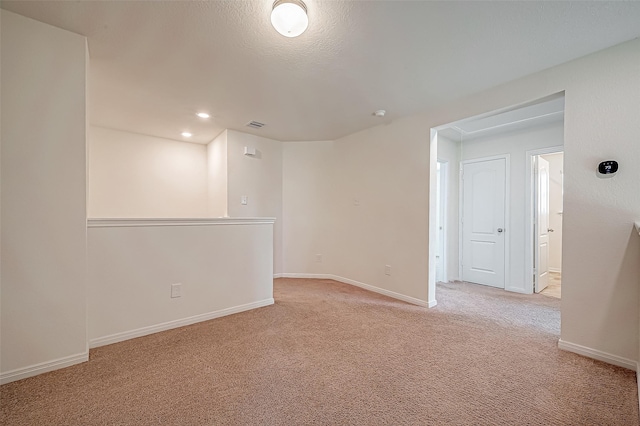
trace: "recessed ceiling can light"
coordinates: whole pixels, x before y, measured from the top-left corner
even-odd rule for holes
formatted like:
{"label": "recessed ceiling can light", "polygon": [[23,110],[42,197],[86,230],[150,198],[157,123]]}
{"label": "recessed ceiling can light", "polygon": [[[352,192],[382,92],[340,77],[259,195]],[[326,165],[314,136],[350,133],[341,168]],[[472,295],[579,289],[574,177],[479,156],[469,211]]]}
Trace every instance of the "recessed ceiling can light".
{"label": "recessed ceiling can light", "polygon": [[181,135],[184,137],[188,138],[192,136],[192,133],[188,132],[184,131],[186,132],[182,132]]}
{"label": "recessed ceiling can light", "polygon": [[386,113],[386,111],[384,110],[378,110],[374,112],[373,115],[377,117],[384,117]]}
{"label": "recessed ceiling can light", "polygon": [[300,0],[276,0],[273,6],[271,17],[272,24],[277,31],[284,36],[289,37],[296,37],[302,34],[308,28],[308,18],[306,5]]}
{"label": "recessed ceiling can light", "polygon": [[210,114],[209,114],[205,112],[200,112],[196,114],[199,117],[205,119],[210,118]]}

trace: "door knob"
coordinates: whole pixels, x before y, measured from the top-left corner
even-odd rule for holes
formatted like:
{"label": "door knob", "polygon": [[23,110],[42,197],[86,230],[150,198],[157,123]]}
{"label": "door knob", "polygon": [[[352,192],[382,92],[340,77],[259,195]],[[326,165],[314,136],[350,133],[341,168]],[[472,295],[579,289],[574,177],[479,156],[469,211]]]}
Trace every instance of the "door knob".
{"label": "door knob", "polygon": [[547,231],[550,232],[554,232],[554,229],[548,228]]}
{"label": "door knob", "polygon": [[498,233],[502,233],[504,231],[503,228],[499,228],[497,229]]}

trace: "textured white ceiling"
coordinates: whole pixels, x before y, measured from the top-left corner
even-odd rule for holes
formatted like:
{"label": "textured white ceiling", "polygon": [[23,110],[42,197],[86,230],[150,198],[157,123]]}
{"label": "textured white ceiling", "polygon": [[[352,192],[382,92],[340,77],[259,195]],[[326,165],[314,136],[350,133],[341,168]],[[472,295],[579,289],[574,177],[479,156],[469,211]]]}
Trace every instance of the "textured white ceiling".
{"label": "textured white ceiling", "polygon": [[[90,111],[92,124],[179,140],[184,129],[194,132],[193,142],[208,143],[225,127],[284,141],[333,139],[458,98],[640,36],[640,2],[539,2],[331,1],[307,0],[310,28],[298,38],[281,37],[272,27],[269,18],[272,1],[103,1],[2,1],[2,8],[87,36],[90,53]],[[251,119],[267,124],[260,131],[244,127]],[[209,111],[215,117],[205,122],[194,115],[199,110]],[[371,115],[377,109],[387,109],[387,116],[382,120]]]}

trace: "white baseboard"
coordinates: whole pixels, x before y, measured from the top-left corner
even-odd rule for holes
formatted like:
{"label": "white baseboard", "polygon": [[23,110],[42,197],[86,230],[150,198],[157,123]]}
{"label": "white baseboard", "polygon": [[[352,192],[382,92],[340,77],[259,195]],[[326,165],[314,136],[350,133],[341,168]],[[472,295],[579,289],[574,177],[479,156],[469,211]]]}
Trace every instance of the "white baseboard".
{"label": "white baseboard", "polygon": [[532,294],[532,291],[527,291],[519,287],[505,287],[504,290],[511,292],[522,294]]}
{"label": "white baseboard", "polygon": [[604,362],[621,367],[626,368],[633,371],[637,371],[638,365],[636,361],[618,356],[580,345],[559,339],[558,344],[559,349],[571,352]]}
{"label": "white baseboard", "polygon": [[283,276],[283,274],[281,273],[277,273],[279,274],[274,274],[273,277],[275,279],[284,277]]}
{"label": "white baseboard", "polygon": [[436,306],[437,302],[435,300],[428,302],[388,290],[353,280],[346,278],[330,274],[319,274],[297,273],[283,273],[281,277],[292,278],[321,279],[328,279],[355,286],[377,293],[381,294],[416,305],[430,308]]}
{"label": "white baseboard", "polygon": [[550,272],[561,273],[561,269],[557,268],[548,268],[549,273]]}
{"label": "white baseboard", "polygon": [[283,273],[282,272],[281,277],[286,278],[296,278],[317,279],[335,279],[333,275],[327,274],[320,274],[298,273]]}
{"label": "white baseboard", "polygon": [[23,379],[70,366],[88,361],[89,357],[88,352],[87,352],[60,358],[54,360],[36,364],[26,367],[13,370],[0,374],[0,384],[4,384]]}
{"label": "white baseboard", "polygon": [[427,302],[420,299],[415,298],[367,284],[346,278],[338,276],[332,275],[330,279],[355,286],[393,298],[407,302],[416,305],[429,308],[435,306],[437,302],[435,300],[431,302]]}
{"label": "white baseboard", "polygon": [[259,301],[198,315],[145,327],[137,329],[105,336],[92,339],[89,342],[89,347],[94,348],[123,341],[139,337],[188,325],[221,317],[254,309],[274,304],[274,299],[271,298]]}

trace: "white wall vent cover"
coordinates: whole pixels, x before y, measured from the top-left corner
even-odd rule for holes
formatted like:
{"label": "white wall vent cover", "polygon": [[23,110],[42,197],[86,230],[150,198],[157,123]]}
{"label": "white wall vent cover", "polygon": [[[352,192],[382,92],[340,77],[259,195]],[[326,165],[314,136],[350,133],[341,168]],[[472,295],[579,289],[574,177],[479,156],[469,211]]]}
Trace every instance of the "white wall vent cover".
{"label": "white wall vent cover", "polygon": [[255,121],[251,121],[245,125],[248,127],[259,129],[265,126],[265,125],[266,124]]}

